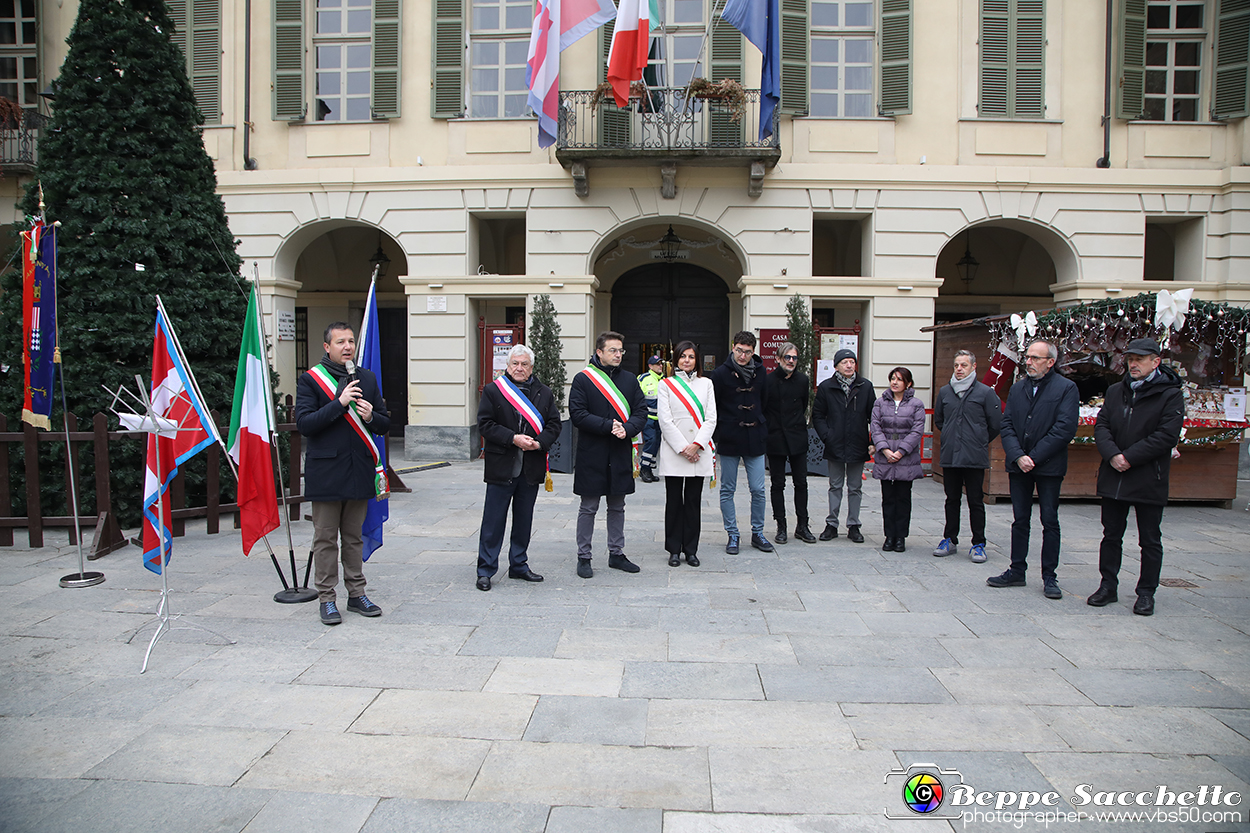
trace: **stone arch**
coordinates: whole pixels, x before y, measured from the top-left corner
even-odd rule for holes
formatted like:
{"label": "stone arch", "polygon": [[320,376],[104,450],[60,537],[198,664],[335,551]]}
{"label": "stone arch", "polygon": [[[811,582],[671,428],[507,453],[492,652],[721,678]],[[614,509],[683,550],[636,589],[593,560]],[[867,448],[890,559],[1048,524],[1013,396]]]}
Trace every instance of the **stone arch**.
{"label": "stone arch", "polygon": [[[654,262],[650,250],[628,245],[657,239],[665,234],[670,225],[678,236],[698,244],[685,249],[689,254],[681,261],[715,272],[733,292],[742,274],[749,274],[749,262],[744,250],[728,233],[715,225],[693,217],[661,215],[635,218],[620,224],[604,234],[589,254],[588,271],[600,280],[600,291],[609,291],[618,278],[635,268]],[[710,241],[718,241],[710,245],[703,245]]]}
{"label": "stone arch", "polygon": [[408,274],[407,256],[395,238],[379,226],[355,220],[334,219],[315,221],[300,227],[281,242],[273,260],[273,276],[300,281],[302,291],[366,291],[372,271],[369,260],[380,247],[390,261],[379,286],[379,292],[403,292],[399,277]]}

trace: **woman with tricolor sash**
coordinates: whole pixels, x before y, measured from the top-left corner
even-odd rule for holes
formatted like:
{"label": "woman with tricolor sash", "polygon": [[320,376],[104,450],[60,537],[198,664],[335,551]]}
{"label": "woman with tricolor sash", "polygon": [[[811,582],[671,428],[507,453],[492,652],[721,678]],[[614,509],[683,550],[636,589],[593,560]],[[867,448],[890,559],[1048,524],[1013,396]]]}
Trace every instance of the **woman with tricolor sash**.
{"label": "woman with tricolor sash", "polygon": [[704,477],[715,477],[713,435],[717,419],[715,399],[711,380],[697,375],[697,350],[693,342],[686,340],[676,346],[676,372],[660,384],[658,396],[658,418],[662,440],[659,456],[658,472],[666,483],[665,547],[669,555],[668,566],[680,566],[682,553],[690,566],[700,566],[697,555],[700,533],[700,518]]}

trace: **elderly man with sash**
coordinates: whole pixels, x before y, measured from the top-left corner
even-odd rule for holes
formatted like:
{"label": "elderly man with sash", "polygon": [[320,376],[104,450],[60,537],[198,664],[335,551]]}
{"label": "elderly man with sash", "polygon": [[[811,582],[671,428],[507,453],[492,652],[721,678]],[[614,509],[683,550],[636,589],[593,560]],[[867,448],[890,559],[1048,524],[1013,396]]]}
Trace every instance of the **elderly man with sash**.
{"label": "elderly man with sash", "polygon": [[510,542],[508,578],[540,583],[544,577],[529,568],[527,551],[531,536],[533,511],[540,484],[551,484],[546,454],[561,432],[560,414],[551,390],[532,376],[534,353],[526,345],[517,345],[508,353],[506,373],[484,388],[478,411],[478,429],[484,443],[484,479],[487,484],[479,542],[476,587],[483,592],[491,590],[491,580],[497,571],[509,506],[512,510],[512,529]]}
{"label": "elderly man with sash", "polygon": [[378,450],[390,428],[389,416],[373,372],[354,365],[355,340],[352,328],[344,322],[333,322],[325,329],[322,360],[297,380],[296,425],[307,442],[305,469],[305,497],[311,502],[314,529],[313,556],[321,622],[331,626],[342,622],[336,603],[338,564],[341,556],[349,610],[371,618],[383,612],[364,593],[362,529],[369,500],[390,493]]}
{"label": "elderly man with sash", "polygon": [[632,573],[639,572],[639,567],[627,559],[623,551],[625,496],[634,492],[637,467],[632,440],[642,432],[648,414],[643,393],[634,374],[621,371],[624,337],[618,333],[606,330],[597,337],[595,354],[587,368],[575,375],[570,388],[569,410],[571,422],[578,430],[573,492],[581,497],[576,532],[578,555],[577,575],[585,579],[593,577],[591,562],[594,523],[602,496],[607,498],[607,528],[609,567]]}

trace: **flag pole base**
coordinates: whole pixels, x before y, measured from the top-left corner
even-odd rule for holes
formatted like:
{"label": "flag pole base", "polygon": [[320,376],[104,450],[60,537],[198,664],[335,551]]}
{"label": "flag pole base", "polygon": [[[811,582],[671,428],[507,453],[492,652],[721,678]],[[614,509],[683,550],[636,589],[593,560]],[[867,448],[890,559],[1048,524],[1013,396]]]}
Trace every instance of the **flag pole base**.
{"label": "flag pole base", "polygon": [[94,586],[102,583],[106,580],[103,572],[87,571],[70,574],[61,578],[59,582],[60,587],[65,588],[80,588]]}
{"label": "flag pole base", "polygon": [[310,602],[316,600],[318,595],[315,590],[305,587],[293,587],[278,592],[274,594],[274,601],[283,604],[294,604]]}

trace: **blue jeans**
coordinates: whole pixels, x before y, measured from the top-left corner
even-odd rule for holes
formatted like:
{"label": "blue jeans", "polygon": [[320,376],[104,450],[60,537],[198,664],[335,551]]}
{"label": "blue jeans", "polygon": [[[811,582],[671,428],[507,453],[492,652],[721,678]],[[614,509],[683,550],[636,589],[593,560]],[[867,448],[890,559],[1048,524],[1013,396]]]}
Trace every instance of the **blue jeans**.
{"label": "blue jeans", "polygon": [[1041,570],[1043,578],[1056,578],[1060,549],[1060,529],[1058,517],[1059,499],[1063,476],[1039,476],[1021,473],[1009,473],[1010,492],[1014,518],[1011,530],[1011,571],[1022,577],[1026,574],[1029,548],[1033,493],[1036,488],[1042,527]]}
{"label": "blue jeans", "polygon": [[720,504],[725,531],[730,535],[739,535],[734,502],[737,480],[739,460],[743,464],[746,470],[751,498],[751,534],[763,536],[764,530],[766,498],[765,481],[765,455],[739,457],[735,456],[718,455],[721,470],[717,473],[720,478]]}

